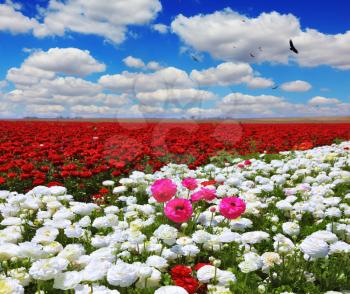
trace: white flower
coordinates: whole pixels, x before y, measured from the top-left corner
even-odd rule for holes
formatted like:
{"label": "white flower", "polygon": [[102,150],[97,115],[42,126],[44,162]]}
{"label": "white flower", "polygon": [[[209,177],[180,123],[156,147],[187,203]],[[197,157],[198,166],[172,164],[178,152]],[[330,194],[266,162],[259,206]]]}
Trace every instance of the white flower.
{"label": "white flower", "polygon": [[111,186],[112,186],[116,183],[112,180],[106,180],[102,182],[103,187],[104,186],[108,186],[106,187]]}
{"label": "white flower", "polygon": [[119,194],[123,193],[127,191],[127,187],[125,186],[118,186],[113,189],[113,194]]}
{"label": "white flower", "polygon": [[43,247],[43,250],[47,253],[52,254],[56,254],[63,250],[63,246],[58,242],[56,241],[52,241],[54,242],[51,242],[47,244]]}
{"label": "white flower", "polygon": [[197,279],[202,283],[209,283],[211,279],[213,279],[215,276],[217,270],[214,266],[208,265],[206,265],[202,267],[197,271]]}
{"label": "white flower", "polygon": [[317,231],[313,233],[308,237],[310,237],[322,240],[328,243],[333,243],[337,241],[338,240],[337,236],[333,233],[328,231]]}
{"label": "white flower", "polygon": [[0,293],[3,294],[22,294],[24,293],[24,289],[22,285],[20,284],[18,280],[12,278],[0,276]]}
{"label": "white flower", "polygon": [[0,262],[3,261],[5,261],[11,259],[12,257],[16,257],[20,255],[20,247],[17,245],[10,243],[2,243],[4,244],[0,244]]}
{"label": "white flower", "polygon": [[342,241],[338,241],[330,245],[330,254],[339,253],[350,253],[350,245],[347,243]]}
{"label": "white flower", "polygon": [[138,278],[137,272],[137,268],[135,266],[122,262],[118,262],[117,264],[109,268],[108,272],[107,273],[107,279],[108,283],[114,286],[127,287],[131,286]]}
{"label": "white flower", "polygon": [[297,236],[300,232],[300,227],[297,223],[293,222],[286,222],[282,224],[282,228],[284,233],[290,236]]}
{"label": "white flower", "polygon": [[[27,268],[21,267],[19,268],[13,269],[9,271],[8,270],[8,275],[12,278],[18,280],[19,283],[23,286],[27,286],[30,284],[31,280],[31,278],[29,274],[26,269]],[[1,286],[0,289],[1,291]]]}
{"label": "white flower", "polygon": [[225,271],[223,270],[217,269],[217,275],[218,285],[223,286],[229,286],[230,283],[232,283],[236,282],[236,278],[234,274],[233,273],[229,271]]}
{"label": "white flower", "polygon": [[79,238],[84,234],[84,230],[78,225],[76,223],[65,228],[64,231],[65,235],[69,238]]}
{"label": "white flower", "polygon": [[60,273],[55,276],[53,287],[54,289],[67,290],[72,289],[77,286],[80,282],[82,277],[81,273],[76,271],[70,271],[68,272]]}
{"label": "white flower", "polygon": [[116,206],[109,206],[104,209],[105,214],[115,214],[119,213],[119,208]]}
{"label": "white flower", "polygon": [[85,249],[84,249],[83,245],[79,244],[68,244],[58,255],[58,257],[64,258],[69,261],[72,262],[76,260],[85,253]]}
{"label": "white flower", "polygon": [[182,246],[182,254],[185,256],[193,257],[197,255],[200,251],[200,250],[196,245],[190,244],[192,245],[188,245]]}
{"label": "white flower", "polygon": [[84,216],[84,217],[80,219],[78,223],[80,227],[85,228],[91,225],[91,220],[89,216]]}
{"label": "white flower", "polygon": [[300,250],[304,253],[313,258],[322,258],[328,255],[329,249],[329,248],[328,244],[324,241],[317,238],[311,237],[307,237],[299,246]]}
{"label": "white flower", "polygon": [[22,219],[18,217],[8,217],[6,218],[0,222],[0,225],[5,226],[10,226],[21,225],[22,223]]}
{"label": "white flower", "polygon": [[244,261],[240,263],[239,263],[238,267],[240,268],[243,273],[248,273],[254,271],[255,271],[261,268],[263,264],[261,257],[257,254],[253,252],[249,252],[249,253],[244,254]]}
{"label": "white flower", "polygon": [[269,272],[267,271],[276,264],[281,264],[282,260],[279,255],[278,253],[272,252],[266,252],[261,255],[261,258],[263,262],[262,270],[265,272]]}
{"label": "white flower", "polygon": [[152,255],[147,258],[146,263],[149,266],[151,266],[156,268],[160,270],[160,271],[164,271],[168,266],[167,260],[164,258],[156,255]]}
{"label": "white flower", "polygon": [[108,270],[112,265],[109,261],[91,260],[89,264],[81,271],[82,277],[81,281],[90,281],[88,282],[102,280],[107,274]]}
{"label": "white flower", "polygon": [[29,242],[19,243],[19,249],[22,255],[28,258],[36,260],[37,259],[43,258],[46,254],[47,253],[43,250],[43,246],[40,245],[35,243]]}
{"label": "white flower", "polygon": [[32,241],[36,243],[49,243],[55,240],[59,233],[58,229],[50,226],[45,226],[43,227],[38,229]]}
{"label": "white flower", "polygon": [[177,286],[163,286],[155,291],[154,294],[188,294],[188,293],[184,288]]}
{"label": "white flower", "polygon": [[178,232],[177,229],[172,227],[168,225],[161,225],[154,231],[153,235],[159,239],[161,239],[164,243],[168,245],[172,245],[175,244]]}
{"label": "white flower", "polygon": [[121,293],[117,290],[113,290],[106,288],[108,287],[103,286],[95,285],[97,284],[92,285],[92,292],[91,290],[91,286],[89,285],[80,285],[82,284],[78,285],[74,288],[75,294],[115,294],[119,294]]}
{"label": "white flower", "polygon": [[293,242],[288,238],[281,234],[278,234],[274,236],[274,243],[273,245],[276,252],[285,253],[290,253],[294,250],[295,246]]}
{"label": "white flower", "polygon": [[254,231],[250,232],[247,232],[242,234],[241,237],[242,242],[248,244],[254,244],[262,242],[263,240],[267,240],[269,238],[269,234],[265,232],[261,231]]}
{"label": "white flower", "polygon": [[199,231],[194,232],[192,236],[192,240],[197,243],[200,244],[206,243],[208,241],[212,238],[212,235],[209,233],[203,230],[199,230]]}
{"label": "white flower", "polygon": [[50,280],[54,278],[59,273],[66,269],[68,265],[68,261],[65,259],[58,257],[52,257],[54,258],[45,259],[41,259],[33,263],[29,271],[29,273],[34,279],[41,280]]}

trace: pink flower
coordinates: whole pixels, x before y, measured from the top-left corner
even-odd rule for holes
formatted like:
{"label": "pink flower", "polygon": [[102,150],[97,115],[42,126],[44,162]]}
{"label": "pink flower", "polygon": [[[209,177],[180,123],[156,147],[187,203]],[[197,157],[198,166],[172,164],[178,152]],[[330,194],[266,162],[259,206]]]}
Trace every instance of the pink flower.
{"label": "pink flower", "polygon": [[216,198],[216,191],[212,189],[204,188],[202,188],[202,189],[192,194],[191,197],[192,202],[196,202],[202,200],[210,201]]}
{"label": "pink flower", "polygon": [[251,161],[249,159],[244,161],[244,165],[251,165]]}
{"label": "pink flower", "polygon": [[246,206],[245,202],[241,199],[237,197],[228,197],[222,199],[219,205],[219,210],[221,214],[225,217],[229,219],[234,219],[239,217],[245,211],[246,207]]}
{"label": "pink flower", "polygon": [[158,179],[152,184],[151,189],[152,194],[155,199],[159,202],[164,202],[168,201],[175,195],[177,191],[177,187],[175,183],[169,179]]}
{"label": "pink flower", "polygon": [[239,168],[244,168],[245,165],[241,163],[237,165]]}
{"label": "pink flower", "polygon": [[164,212],[167,217],[174,222],[179,223],[186,222],[191,218],[193,211],[193,209],[190,201],[186,199],[180,198],[175,198],[177,199],[173,199],[167,203],[164,209]]}
{"label": "pink flower", "polygon": [[193,190],[197,188],[198,186],[197,180],[193,178],[190,177],[185,179],[181,182],[183,186],[192,191]]}

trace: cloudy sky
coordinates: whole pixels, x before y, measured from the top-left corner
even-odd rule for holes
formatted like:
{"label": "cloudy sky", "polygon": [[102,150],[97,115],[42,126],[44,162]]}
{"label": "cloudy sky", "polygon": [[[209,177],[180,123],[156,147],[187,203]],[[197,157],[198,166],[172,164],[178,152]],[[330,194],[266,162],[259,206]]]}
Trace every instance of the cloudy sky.
{"label": "cloudy sky", "polygon": [[[48,117],[66,116],[75,117],[152,117],[204,118],[209,117],[264,117],[350,115],[350,21],[349,16],[350,2],[342,0],[324,1],[308,0],[299,4],[293,0],[230,0],[62,0],[0,0],[0,118],[29,116]],[[299,51],[298,55],[289,50],[289,40],[291,38]]]}

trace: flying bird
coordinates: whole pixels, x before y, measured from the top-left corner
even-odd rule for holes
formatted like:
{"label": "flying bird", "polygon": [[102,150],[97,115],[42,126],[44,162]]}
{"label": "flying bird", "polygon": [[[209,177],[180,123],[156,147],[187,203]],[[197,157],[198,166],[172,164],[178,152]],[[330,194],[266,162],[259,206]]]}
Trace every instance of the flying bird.
{"label": "flying bird", "polygon": [[199,62],[200,61],[195,55],[191,54],[191,57],[194,61]]}
{"label": "flying bird", "polygon": [[253,58],[255,58],[255,55],[252,53],[250,53],[250,56]]}
{"label": "flying bird", "polygon": [[291,51],[297,54],[299,53],[297,49],[295,47],[292,40],[289,40],[290,48]]}
{"label": "flying bird", "polygon": [[274,90],[277,89],[279,86],[280,85],[277,85],[271,88]]}

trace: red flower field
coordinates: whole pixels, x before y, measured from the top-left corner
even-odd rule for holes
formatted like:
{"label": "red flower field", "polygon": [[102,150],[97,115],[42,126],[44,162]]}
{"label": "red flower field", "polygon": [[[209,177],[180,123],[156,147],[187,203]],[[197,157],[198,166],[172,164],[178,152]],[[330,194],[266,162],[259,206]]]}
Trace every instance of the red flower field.
{"label": "red flower field", "polygon": [[350,123],[327,123],[323,124],[307,123],[266,123],[252,124],[208,122],[204,123],[166,122],[130,123],[104,122],[65,122],[43,121],[1,121],[0,126],[0,188],[14,190],[22,192],[36,185],[45,185],[62,184],[82,198],[87,200],[94,194],[101,193],[98,189],[100,181],[122,175],[134,170],[155,170],[170,162],[188,164],[192,167],[207,163],[210,157],[223,150],[244,154],[263,152],[273,153],[284,150],[303,149],[332,143],[336,139],[350,139]]}

